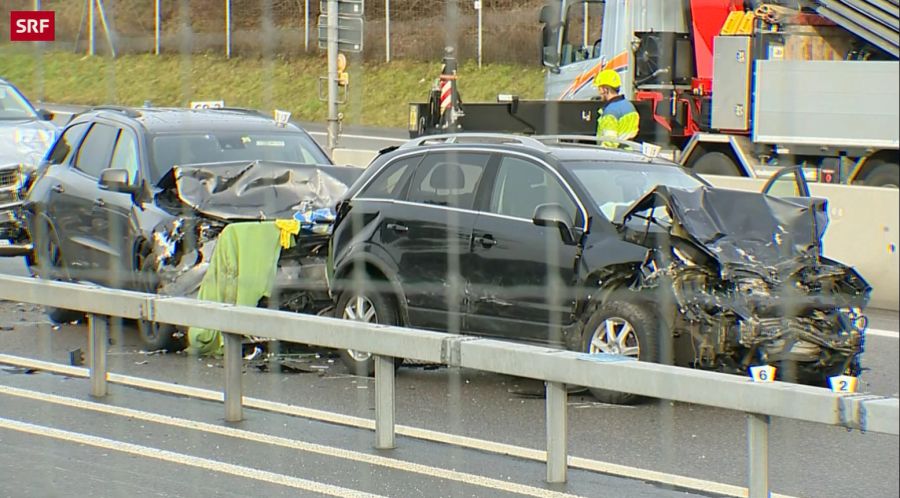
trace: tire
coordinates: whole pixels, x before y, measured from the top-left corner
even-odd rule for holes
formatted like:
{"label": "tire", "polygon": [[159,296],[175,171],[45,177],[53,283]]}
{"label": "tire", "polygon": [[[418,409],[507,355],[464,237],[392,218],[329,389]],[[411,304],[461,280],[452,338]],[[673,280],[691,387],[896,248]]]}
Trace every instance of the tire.
{"label": "tire", "polygon": [[[172,324],[160,323],[143,320],[137,320],[137,328],[140,340],[149,351],[165,350],[169,352],[181,351],[187,347],[186,335],[181,333],[178,327]],[[156,293],[157,289],[157,280],[150,260],[146,258],[146,254],[140,253],[133,265],[138,268],[137,284],[143,292]]]}
{"label": "tire", "polygon": [[[636,358],[640,361],[659,362],[658,337],[660,330],[660,320],[646,305],[640,304],[631,296],[619,298],[614,294],[609,301],[601,306],[592,314],[584,328],[582,350],[587,353],[607,353],[620,354]],[[589,388],[591,394],[601,402],[612,404],[635,404],[646,399],[633,394],[601,389]],[[610,333],[616,336],[612,341],[610,338]]]}
{"label": "tire", "polygon": [[692,170],[698,174],[703,174],[727,176],[742,176],[741,172],[737,165],[727,154],[720,152],[709,152],[704,154],[693,163]]}
{"label": "tire", "polygon": [[[345,290],[340,295],[334,313],[335,317],[344,319],[391,325],[400,325],[399,312],[392,299],[388,298],[383,294],[364,287],[360,290]],[[346,349],[339,352],[341,358],[350,373],[359,376],[374,376],[375,367],[374,359],[370,353]],[[403,361],[403,358],[395,358],[395,368],[399,368]]]}
{"label": "tire", "polygon": [[872,186],[890,188],[900,188],[900,165],[881,161],[873,161],[873,166],[862,179],[861,183],[867,186]]}
{"label": "tire", "polygon": [[[68,282],[63,258],[58,240],[49,227],[44,227],[44,232],[34,239],[34,249],[31,257],[25,259],[33,276],[47,280]],[[50,321],[57,324],[83,320],[85,315],[81,312],[67,309],[44,306],[45,311]]]}

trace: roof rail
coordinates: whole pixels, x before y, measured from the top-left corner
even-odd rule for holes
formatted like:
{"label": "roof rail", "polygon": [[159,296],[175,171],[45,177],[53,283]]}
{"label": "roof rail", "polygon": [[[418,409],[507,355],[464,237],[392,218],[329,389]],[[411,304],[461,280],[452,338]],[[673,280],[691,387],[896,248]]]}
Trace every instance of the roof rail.
{"label": "roof rail", "polygon": [[246,114],[250,114],[259,116],[268,117],[269,115],[255,109],[239,107],[210,107],[208,108],[200,109],[198,110],[211,111],[226,111],[237,112]]}
{"label": "roof rail", "polygon": [[[592,135],[538,135],[533,138],[547,144],[562,144],[567,143],[585,145],[590,145],[604,147],[598,141],[597,137]],[[603,143],[614,143],[618,145],[624,145],[629,147],[631,151],[641,152],[644,144],[633,141],[609,137],[601,139]]]}
{"label": "roof rail", "polygon": [[616,150],[638,154],[650,159],[660,156],[661,151],[661,147],[652,143],[644,142],[639,143],[634,141],[615,138],[603,138],[600,144],[596,137],[584,135],[542,135],[534,138],[546,144],[572,144],[599,147],[609,149],[611,148],[604,144],[613,143],[626,146],[625,148],[616,148]]}
{"label": "roof rail", "polygon": [[433,143],[459,144],[460,143],[485,143],[508,144],[512,143],[531,147],[546,151],[548,148],[544,143],[529,136],[497,133],[456,133],[454,134],[428,135],[416,138],[409,141],[400,146],[401,149],[416,147]]}
{"label": "roof rail", "polygon": [[141,116],[140,112],[132,108],[123,106],[113,105],[100,105],[98,106],[93,106],[85,112],[96,111],[113,111],[120,112],[131,118],[136,118]]}

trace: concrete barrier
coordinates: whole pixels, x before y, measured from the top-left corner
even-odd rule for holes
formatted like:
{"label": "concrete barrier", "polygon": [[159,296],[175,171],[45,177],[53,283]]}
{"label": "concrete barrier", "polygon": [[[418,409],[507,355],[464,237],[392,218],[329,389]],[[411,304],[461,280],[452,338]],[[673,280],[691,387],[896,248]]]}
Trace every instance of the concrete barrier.
{"label": "concrete barrier", "polygon": [[[811,195],[828,199],[830,221],[823,242],[825,256],[854,266],[873,287],[871,306],[895,311],[900,309],[900,258],[898,254],[900,227],[900,189],[810,183]],[[718,176],[705,176],[715,186],[740,190],[760,191],[765,184],[765,180]]]}

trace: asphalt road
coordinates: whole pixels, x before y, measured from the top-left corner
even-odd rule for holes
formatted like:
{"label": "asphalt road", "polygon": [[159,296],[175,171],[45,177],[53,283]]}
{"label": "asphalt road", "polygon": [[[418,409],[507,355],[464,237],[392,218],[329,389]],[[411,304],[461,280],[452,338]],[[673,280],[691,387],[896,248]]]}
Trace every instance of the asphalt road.
{"label": "asphalt road", "polygon": [[[374,387],[371,379],[348,376],[339,361],[321,351],[318,358],[308,351],[291,373],[279,373],[277,364],[249,364],[244,378],[245,396],[326,412],[298,418],[248,409],[247,421],[235,426],[264,435],[286,437],[337,449],[323,451],[327,455],[348,451],[379,455],[427,466],[419,473],[340,458],[324,458],[322,453],[288,452],[265,442],[249,445],[221,435],[159,426],[132,416],[104,415],[46,401],[44,393],[32,401],[3,391],[12,387],[87,401],[87,380],[43,373],[23,374],[21,369],[0,369],[0,471],[34,487],[19,488],[0,478],[0,496],[47,496],[67,488],[97,496],[150,495],[140,490],[160,490],[163,496],[194,495],[208,487],[222,496],[268,494],[317,495],[318,491],[274,482],[293,476],[348,489],[397,496],[502,496],[510,492],[494,486],[501,482],[516,483],[544,492],[553,490],[585,496],[684,496],[681,491],[633,480],[624,481],[573,467],[567,485],[554,489],[543,483],[544,465],[526,458],[497,455],[489,442],[513,445],[521,456],[545,447],[543,400],[538,382],[473,371],[443,368],[402,367],[397,374],[396,420],[399,425],[435,432],[437,440],[459,435],[473,440],[447,445],[401,435],[396,451],[373,451],[374,435],[370,430],[354,427],[341,417],[374,418]],[[587,459],[594,468],[609,469],[608,463],[624,466],[620,471],[640,474],[639,468],[739,486],[746,484],[746,417],[735,412],[659,401],[635,407],[606,406],[574,393],[569,398],[569,455]],[[770,433],[770,484],[776,493],[810,497],[898,496],[898,438],[779,419],[774,419]],[[80,324],[52,328],[39,307],[0,302],[0,352],[68,364],[70,349],[87,350],[86,329]],[[111,372],[215,390],[222,388],[221,362],[142,352],[133,331],[127,327],[115,333],[109,360]],[[896,313],[875,312],[871,325],[885,332],[870,336],[865,358],[864,389],[879,395],[898,396],[898,347]],[[222,426],[222,405],[113,384],[112,395],[101,403]],[[140,447],[129,453],[106,448],[96,441],[77,439],[70,433],[125,442]],[[0,273],[25,274],[20,258],[0,260]],[[433,468],[463,472],[457,479],[437,479]],[[178,468],[158,455],[144,455],[161,449],[178,461],[190,461]],[[38,436],[28,436],[19,422],[35,423]],[[254,469],[268,472],[266,479],[245,479]],[[471,485],[485,476],[497,480],[490,485]],[[60,476],[49,481],[35,478],[48,473]],[[81,478],[83,470],[104,478]]]}

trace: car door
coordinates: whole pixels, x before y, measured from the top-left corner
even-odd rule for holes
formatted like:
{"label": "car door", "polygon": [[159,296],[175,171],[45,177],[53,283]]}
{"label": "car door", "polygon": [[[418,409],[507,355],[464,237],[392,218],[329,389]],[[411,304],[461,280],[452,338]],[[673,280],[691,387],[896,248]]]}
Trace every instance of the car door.
{"label": "car door", "polygon": [[59,240],[62,257],[69,269],[71,277],[76,280],[101,281],[102,275],[98,272],[97,264],[101,250],[99,237],[103,237],[93,225],[95,205],[99,197],[99,187],[97,182],[101,171],[108,167],[113,148],[118,132],[116,127],[102,123],[96,123],[91,126],[76,153],[72,167],[61,169],[49,186],[47,202],[47,212],[54,225]]}
{"label": "car door", "polygon": [[802,166],[790,166],[781,169],[771,176],[762,189],[762,193],[775,197],[809,208],[813,221],[817,239],[821,242],[828,222],[827,199],[823,198],[811,197],[809,187]]}
{"label": "car door", "polygon": [[[132,212],[134,205],[132,193],[111,191],[98,184],[96,190],[88,224],[94,232],[93,253],[96,259],[93,263],[100,276],[98,280],[114,287],[125,287],[130,280],[134,259],[134,246],[136,228],[132,222]],[[109,164],[109,169],[119,169],[127,171],[129,184],[135,186],[139,180],[139,144],[137,134],[128,127],[119,128]]]}
{"label": "car door", "polygon": [[383,220],[381,240],[383,247],[396,263],[400,282],[406,295],[410,321],[413,326],[456,332],[462,329],[465,313],[465,282],[462,271],[469,264],[471,235],[477,215],[473,208],[477,192],[491,153],[476,152],[440,151],[428,153],[417,166],[409,184],[406,199]]}
{"label": "car door", "polygon": [[543,342],[557,343],[561,340],[560,328],[570,320],[578,245],[564,243],[559,228],[538,226],[533,223],[534,211],[542,204],[559,204],[570,217],[570,227],[583,222],[583,218],[571,190],[548,166],[524,157],[504,155],[498,164],[491,188],[489,201],[476,221],[473,233],[473,254],[466,273],[468,284],[468,314],[466,321],[470,331],[481,334]]}

